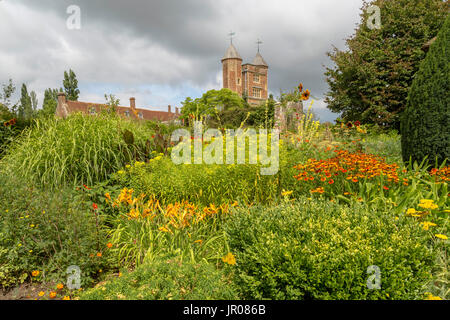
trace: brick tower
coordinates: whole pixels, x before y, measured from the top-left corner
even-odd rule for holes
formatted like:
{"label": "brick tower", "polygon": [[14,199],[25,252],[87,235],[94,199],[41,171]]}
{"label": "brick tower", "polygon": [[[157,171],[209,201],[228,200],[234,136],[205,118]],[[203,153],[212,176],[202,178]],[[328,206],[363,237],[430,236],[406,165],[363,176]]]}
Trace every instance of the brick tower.
{"label": "brick tower", "polygon": [[222,59],[223,73],[223,88],[229,89],[238,94],[242,97],[246,95],[247,101],[251,104],[259,104],[267,100],[268,96],[268,65],[259,52],[259,46],[262,42],[258,41],[258,51],[255,57],[251,63],[242,64],[242,59],[233,44],[231,43]]}
{"label": "brick tower", "polygon": [[222,59],[223,73],[223,88],[227,88],[237,93],[241,96],[243,92],[242,69],[242,59],[233,44],[231,43]]}

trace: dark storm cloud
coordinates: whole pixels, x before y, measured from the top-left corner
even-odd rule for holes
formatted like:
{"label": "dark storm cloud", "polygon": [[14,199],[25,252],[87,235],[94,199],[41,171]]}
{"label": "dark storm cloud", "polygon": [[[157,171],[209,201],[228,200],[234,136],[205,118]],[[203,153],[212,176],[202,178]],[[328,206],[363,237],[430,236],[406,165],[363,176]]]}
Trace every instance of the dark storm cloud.
{"label": "dark storm cloud", "polygon": [[[229,44],[227,34],[231,29],[237,33],[234,42],[245,62],[251,62],[256,52],[256,39],[262,39],[261,53],[270,66],[269,89],[277,96],[280,89],[291,89],[301,80],[318,99],[322,97],[327,88],[323,75],[324,71],[323,64],[330,64],[326,54],[334,46],[343,47],[343,39],[352,34],[355,24],[359,19],[359,10],[363,0],[329,1],[314,1],[282,0],[278,1],[234,0],[133,1],[70,0],[50,1],[16,0],[9,8],[9,15],[16,14],[20,23],[12,20],[5,47],[0,47],[0,58],[10,59],[8,74],[17,79],[36,82],[45,73],[50,80],[57,73],[55,69],[73,67],[84,81],[91,83],[113,83],[119,85],[155,84],[179,87],[187,84],[199,88],[220,87],[221,58]],[[66,8],[73,3],[81,8],[82,29],[78,31],[70,31],[65,28]],[[5,82],[4,75],[0,74],[0,82]],[[13,70],[14,62],[19,66]],[[5,28],[0,19],[0,27]]]}

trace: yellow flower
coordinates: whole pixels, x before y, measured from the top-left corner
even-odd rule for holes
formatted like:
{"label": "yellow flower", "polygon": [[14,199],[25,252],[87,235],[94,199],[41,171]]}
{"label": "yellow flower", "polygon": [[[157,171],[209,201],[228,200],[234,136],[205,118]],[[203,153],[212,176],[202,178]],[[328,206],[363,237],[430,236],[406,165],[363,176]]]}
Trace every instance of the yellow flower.
{"label": "yellow flower", "polygon": [[35,271],[32,271],[32,275],[33,277],[37,277],[40,273],[41,272],[37,270],[33,270]]}
{"label": "yellow flower", "polygon": [[203,242],[204,241],[200,239],[193,242],[196,243],[202,244]]}
{"label": "yellow flower", "polygon": [[40,291],[38,295],[41,297],[45,295],[45,292],[41,291]]}
{"label": "yellow flower", "polygon": [[128,169],[131,168],[131,165],[126,165],[127,170]]}
{"label": "yellow flower", "polygon": [[170,230],[164,226],[163,226],[159,228],[159,231],[166,232],[170,232]]}
{"label": "yellow flower", "polygon": [[425,300],[441,300],[443,299],[438,296],[433,296],[430,292],[427,297],[426,296]]}
{"label": "yellow flower", "polygon": [[123,170],[119,170],[117,173],[120,175],[124,174],[125,172]]}
{"label": "yellow flower", "polygon": [[447,240],[449,238],[445,235],[441,234],[435,234],[436,237],[443,240]]}
{"label": "yellow flower", "polygon": [[63,296],[65,297],[61,300],[71,300],[70,297],[71,296]]}
{"label": "yellow flower", "polygon": [[228,264],[230,265],[234,265],[236,264],[236,260],[233,254],[231,252],[229,253],[225,256],[222,259],[223,262]]}
{"label": "yellow flower", "polygon": [[406,214],[411,215],[416,213],[417,211],[413,208],[411,208],[407,210],[406,213]]}
{"label": "yellow flower", "polygon": [[294,192],[292,191],[285,191],[283,188],[282,196],[288,196],[292,194]]}
{"label": "yellow flower", "polygon": [[421,222],[422,226],[423,224],[423,229],[425,230],[429,230],[430,227],[438,226],[437,225],[431,222]]}
{"label": "yellow flower", "polygon": [[429,209],[433,210],[438,208],[438,205],[434,204],[434,202],[433,200],[425,199],[421,199],[420,202],[419,207],[426,208],[424,209]]}

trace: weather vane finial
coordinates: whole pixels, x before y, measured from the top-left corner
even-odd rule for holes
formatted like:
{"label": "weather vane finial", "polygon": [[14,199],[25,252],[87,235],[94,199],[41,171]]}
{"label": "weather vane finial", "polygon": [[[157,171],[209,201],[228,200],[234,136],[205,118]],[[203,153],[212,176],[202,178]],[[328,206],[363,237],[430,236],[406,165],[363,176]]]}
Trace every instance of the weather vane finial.
{"label": "weather vane finial", "polygon": [[264,43],[259,39],[258,39],[256,43],[257,43],[258,49],[258,54],[260,51],[260,44]]}
{"label": "weather vane finial", "polygon": [[235,34],[235,32],[231,31],[230,32],[228,35],[229,35],[231,44],[233,44],[233,37]]}

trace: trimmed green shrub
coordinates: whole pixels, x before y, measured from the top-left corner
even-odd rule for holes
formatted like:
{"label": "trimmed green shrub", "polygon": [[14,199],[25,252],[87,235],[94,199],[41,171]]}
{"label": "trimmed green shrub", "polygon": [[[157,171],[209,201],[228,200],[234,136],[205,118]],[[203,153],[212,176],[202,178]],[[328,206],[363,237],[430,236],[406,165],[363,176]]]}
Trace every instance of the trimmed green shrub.
{"label": "trimmed green shrub", "polygon": [[[349,207],[330,202],[310,200],[303,198],[293,204],[287,203],[272,208],[256,207],[235,213],[225,226],[231,251],[236,257],[235,282],[245,299],[410,299],[423,298],[423,288],[431,278],[434,254],[426,245],[426,234],[415,220],[403,216],[397,220],[392,214],[369,211],[359,204]],[[367,269],[373,265],[379,267],[381,272],[381,290],[369,289],[366,284],[370,276]]]}
{"label": "trimmed green shrub", "polygon": [[132,272],[126,273],[116,279],[107,281],[98,285],[94,288],[87,291],[79,297],[83,300],[235,300],[239,298],[236,289],[224,272],[209,264],[203,263],[194,264],[185,262],[181,262],[175,260],[161,260],[150,264],[142,265]]}
{"label": "trimmed green shrub", "polygon": [[[103,180],[110,174],[135,159],[143,159],[146,148],[146,142],[151,136],[151,131],[138,123],[122,119],[116,115],[103,114],[93,117],[80,114],[76,114],[64,119],[38,119],[33,127],[24,131],[20,138],[10,148],[0,165],[0,169],[3,174],[20,175],[26,180],[45,186],[55,187],[65,184],[77,185],[84,184],[90,185]],[[128,145],[124,138],[124,132],[128,131],[133,135],[133,143]]]}
{"label": "trimmed green shrub", "polygon": [[426,156],[432,164],[437,160],[439,164],[450,157],[450,77],[450,54],[449,50],[450,36],[450,17],[448,17],[437,37],[437,40],[431,46],[429,52],[421,65],[419,70],[416,74],[409,93],[406,109],[404,113],[401,127],[403,160],[407,162],[411,160],[421,163]]}

